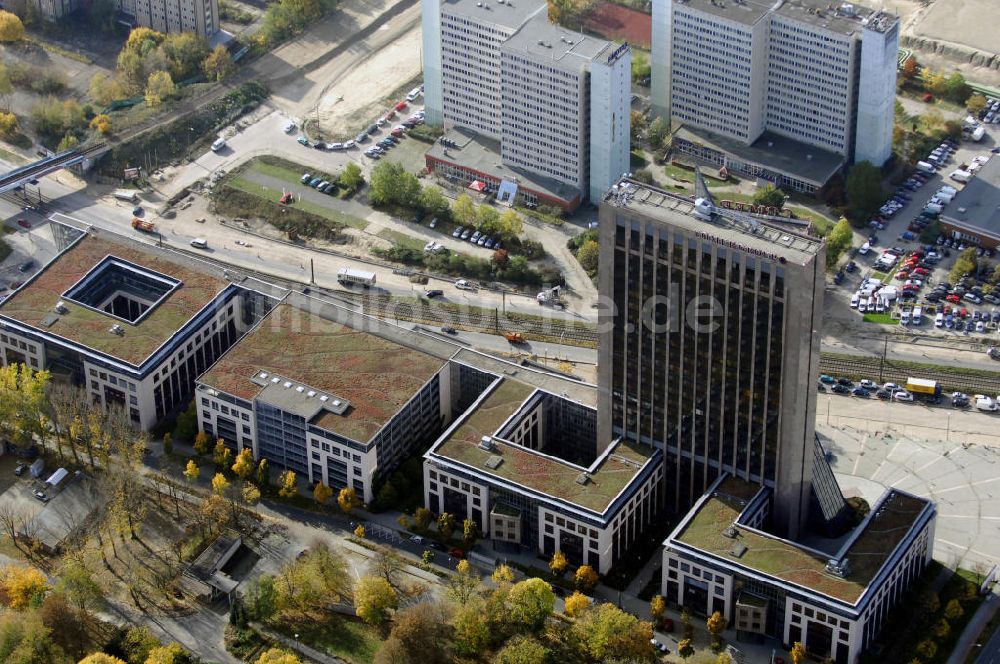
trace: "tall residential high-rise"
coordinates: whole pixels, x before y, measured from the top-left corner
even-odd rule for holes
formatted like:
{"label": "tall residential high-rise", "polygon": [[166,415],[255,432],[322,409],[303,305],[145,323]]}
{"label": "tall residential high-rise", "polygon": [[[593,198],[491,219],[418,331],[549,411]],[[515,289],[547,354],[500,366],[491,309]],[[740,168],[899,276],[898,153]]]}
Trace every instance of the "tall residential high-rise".
{"label": "tall residential high-rise", "polygon": [[[846,162],[868,160],[880,167],[891,154],[899,23],[897,16],[848,4],[832,4],[819,0],[745,0],[665,0],[653,3],[652,102],[654,114],[685,125],[689,130],[708,132],[706,142],[723,145],[721,151],[735,153],[733,161],[740,166],[738,146],[751,146],[763,140],[762,149],[775,148],[771,135],[798,141],[804,154],[812,148],[838,155]],[[749,159],[759,158],[767,163],[767,156],[748,153]],[[697,138],[684,137],[685,143],[698,143]],[[809,173],[806,180],[824,176]]]}
{"label": "tall residential high-rise", "polygon": [[[475,2],[471,0],[423,0],[425,95],[428,124],[466,131],[461,135],[445,135],[445,148],[428,156],[428,167],[448,175],[497,185],[511,177],[505,167],[525,175],[514,176],[527,203],[554,203],[571,209],[588,196],[595,200],[629,167],[631,48],[565,29],[549,22],[544,2]],[[571,194],[557,193],[571,187]]]}
{"label": "tall residential high-rise", "polygon": [[220,30],[218,0],[117,0],[118,10],[132,17],[136,25],[149,28],[165,33],[191,32],[209,38]]}
{"label": "tall residential high-rise", "polygon": [[825,258],[821,241],[751,217],[724,216],[711,205],[625,180],[600,204],[600,292],[613,301],[613,310],[602,313],[598,380],[600,392],[598,440],[620,436],[663,449],[667,506],[686,510],[724,472],[773,489],[775,496],[774,520],[779,531],[794,537],[807,518],[812,474],[816,393],[813,385],[818,369]]}

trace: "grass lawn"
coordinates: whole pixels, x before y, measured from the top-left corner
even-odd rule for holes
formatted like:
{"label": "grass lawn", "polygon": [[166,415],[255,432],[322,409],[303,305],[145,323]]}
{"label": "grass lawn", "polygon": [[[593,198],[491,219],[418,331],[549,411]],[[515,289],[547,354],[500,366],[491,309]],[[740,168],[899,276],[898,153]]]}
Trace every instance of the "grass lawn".
{"label": "grass lawn", "polygon": [[[668,176],[677,181],[694,183],[694,171],[691,169],[686,169],[671,162],[664,167],[665,172]],[[711,175],[711,172],[703,168],[701,171],[707,185],[711,187],[716,186],[722,186],[735,183],[735,181],[724,181],[715,176]],[[730,195],[726,194],[727,198]]]}
{"label": "grass lawn", "polygon": [[877,279],[883,283],[887,283],[890,277],[888,273],[878,271],[874,271],[871,273],[871,277]]}
{"label": "grass lawn", "polygon": [[[363,231],[368,225],[367,221],[322,205],[306,200],[297,200],[290,206],[310,213]],[[268,200],[276,198],[276,193],[272,190],[267,190],[261,185],[240,177],[235,177],[228,181],[229,185],[240,190]],[[268,168],[279,168],[281,167],[268,166]],[[278,177],[275,173],[267,173]]]}
{"label": "grass lawn", "polygon": [[894,319],[891,314],[885,313],[864,313],[863,318],[864,322],[890,325],[894,325],[898,324],[898,320]]}
{"label": "grass lawn", "polygon": [[409,249],[417,251],[422,251],[426,243],[421,239],[390,229],[382,229],[377,235],[382,238],[403,246]]}
{"label": "grass lawn", "polygon": [[18,165],[26,163],[26,159],[20,155],[0,147],[0,159],[11,162],[12,163]]}
{"label": "grass lawn", "polygon": [[324,621],[306,620],[299,622],[286,622],[274,627],[278,631],[290,636],[298,635],[300,641],[327,654],[342,658],[352,664],[366,664],[371,662],[383,639],[378,630],[365,624],[358,619],[336,614]]}

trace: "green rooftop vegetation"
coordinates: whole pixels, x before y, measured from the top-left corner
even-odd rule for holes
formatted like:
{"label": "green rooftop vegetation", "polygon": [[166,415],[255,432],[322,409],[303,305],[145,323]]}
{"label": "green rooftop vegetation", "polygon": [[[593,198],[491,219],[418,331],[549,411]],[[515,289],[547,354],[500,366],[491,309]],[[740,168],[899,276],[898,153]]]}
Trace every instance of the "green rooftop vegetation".
{"label": "green rooftop vegetation", "polygon": [[[926,505],[925,501],[897,492],[892,493],[848,551],[849,573],[845,579],[826,572],[825,567],[829,557],[815,554],[792,543],[736,525],[737,538],[729,538],[723,533],[735,522],[749,499],[760,487],[729,477],[694,515],[678,539],[683,543],[752,569],[813,590],[851,604],[855,603],[894,549],[906,534]],[[734,553],[740,544],[747,548],[739,557]]]}
{"label": "green rooftop vegetation", "polygon": [[[479,444],[484,436],[492,436],[508,418],[517,412],[534,391],[533,387],[511,379],[504,379],[446,440],[434,450],[435,454],[475,468],[479,471],[552,496],[596,512],[603,512],[648,461],[651,449],[623,441],[619,442],[607,457],[589,476],[585,483],[578,482],[583,471],[580,467],[538,453],[527,448],[493,439],[493,450],[484,450]],[[487,464],[493,456],[501,462],[492,469]]]}
{"label": "green rooftop vegetation", "polygon": [[[216,296],[226,286],[226,282],[209,274],[193,270],[157,254],[102,236],[88,235],[58,256],[26,285],[0,305],[0,313],[20,322],[107,354],[133,365],[139,365]],[[118,258],[166,275],[180,281],[181,285],[156,306],[149,314],[134,324],[63,298],[63,294],[109,254]],[[68,312],[55,315],[54,307],[61,299]],[[108,331],[114,323],[120,325],[124,332],[121,336]]]}
{"label": "green rooftop vegetation", "polygon": [[359,442],[367,442],[444,364],[443,360],[402,346],[377,336],[320,317],[283,303],[276,308],[261,323],[222,358],[201,380],[205,384],[237,397],[251,400],[263,389],[250,379],[260,371],[277,374],[350,402],[351,407],[344,416],[326,412],[311,423]]}

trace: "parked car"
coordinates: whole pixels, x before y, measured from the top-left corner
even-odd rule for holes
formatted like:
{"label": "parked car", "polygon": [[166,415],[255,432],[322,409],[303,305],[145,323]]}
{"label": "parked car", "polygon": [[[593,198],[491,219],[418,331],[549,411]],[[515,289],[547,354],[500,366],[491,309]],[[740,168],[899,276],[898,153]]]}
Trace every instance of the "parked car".
{"label": "parked car", "polygon": [[826,384],[832,384],[836,383],[836,379],[830,376],[825,374],[820,374],[819,381]]}
{"label": "parked car", "polygon": [[857,397],[864,398],[870,398],[870,391],[862,387],[857,387],[852,390],[852,394]]}

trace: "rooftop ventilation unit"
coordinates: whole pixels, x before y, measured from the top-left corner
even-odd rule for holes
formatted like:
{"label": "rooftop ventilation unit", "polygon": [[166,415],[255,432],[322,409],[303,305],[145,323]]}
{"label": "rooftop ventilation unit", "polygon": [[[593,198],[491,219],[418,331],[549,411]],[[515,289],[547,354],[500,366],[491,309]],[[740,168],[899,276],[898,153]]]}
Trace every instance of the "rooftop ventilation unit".
{"label": "rooftop ventilation unit", "polygon": [[307,397],[313,397],[316,395],[316,391],[312,390],[311,390],[307,392]]}
{"label": "rooftop ventilation unit", "polygon": [[480,441],[478,445],[482,450],[490,451],[495,449],[495,444],[490,436],[483,436]]}
{"label": "rooftop ventilation unit", "polygon": [[850,568],[848,559],[844,558],[843,560],[831,559],[826,563],[825,570],[826,572],[841,578],[847,578],[850,574]]}
{"label": "rooftop ventilation unit", "polygon": [[748,547],[742,543],[738,542],[734,544],[730,550],[730,554],[737,558],[741,558],[745,554],[748,549]]}
{"label": "rooftop ventilation unit", "polygon": [[68,309],[65,304],[64,301],[60,300],[56,304],[54,308],[55,312],[60,314],[64,314],[68,313]]}
{"label": "rooftop ventilation unit", "polygon": [[297,386],[296,388],[296,392],[300,393],[304,392],[304,387],[302,386]]}
{"label": "rooftop ventilation unit", "polygon": [[724,536],[730,539],[735,539],[739,536],[739,532],[734,526],[730,525],[723,533],[723,537]]}
{"label": "rooftop ventilation unit", "polygon": [[277,384],[280,382],[280,378],[278,377],[274,377],[271,379],[271,383],[273,384]]}
{"label": "rooftop ventilation unit", "polygon": [[342,402],[341,400],[337,399],[336,399],[332,401],[331,405],[335,408],[337,408],[341,406]]}
{"label": "rooftop ventilation unit", "polygon": [[283,387],[286,388],[286,389],[291,387],[292,385],[293,384],[289,381],[287,381],[283,383]]}
{"label": "rooftop ventilation unit", "polygon": [[120,336],[124,336],[124,330],[121,325],[117,324],[113,324],[109,329],[110,333]]}
{"label": "rooftop ventilation unit", "polygon": [[323,395],[319,398],[321,402],[325,402],[329,400],[329,398],[327,395]]}
{"label": "rooftop ventilation unit", "polygon": [[269,375],[267,372],[262,372],[259,374],[259,378],[262,379],[267,379]]}
{"label": "rooftop ventilation unit", "polygon": [[590,481],[591,477],[588,473],[584,472],[579,474],[575,479],[575,482],[580,485],[583,486],[587,485]]}
{"label": "rooftop ventilation unit", "polygon": [[503,463],[503,458],[498,455],[491,455],[487,460],[485,464],[488,469],[495,470]]}

